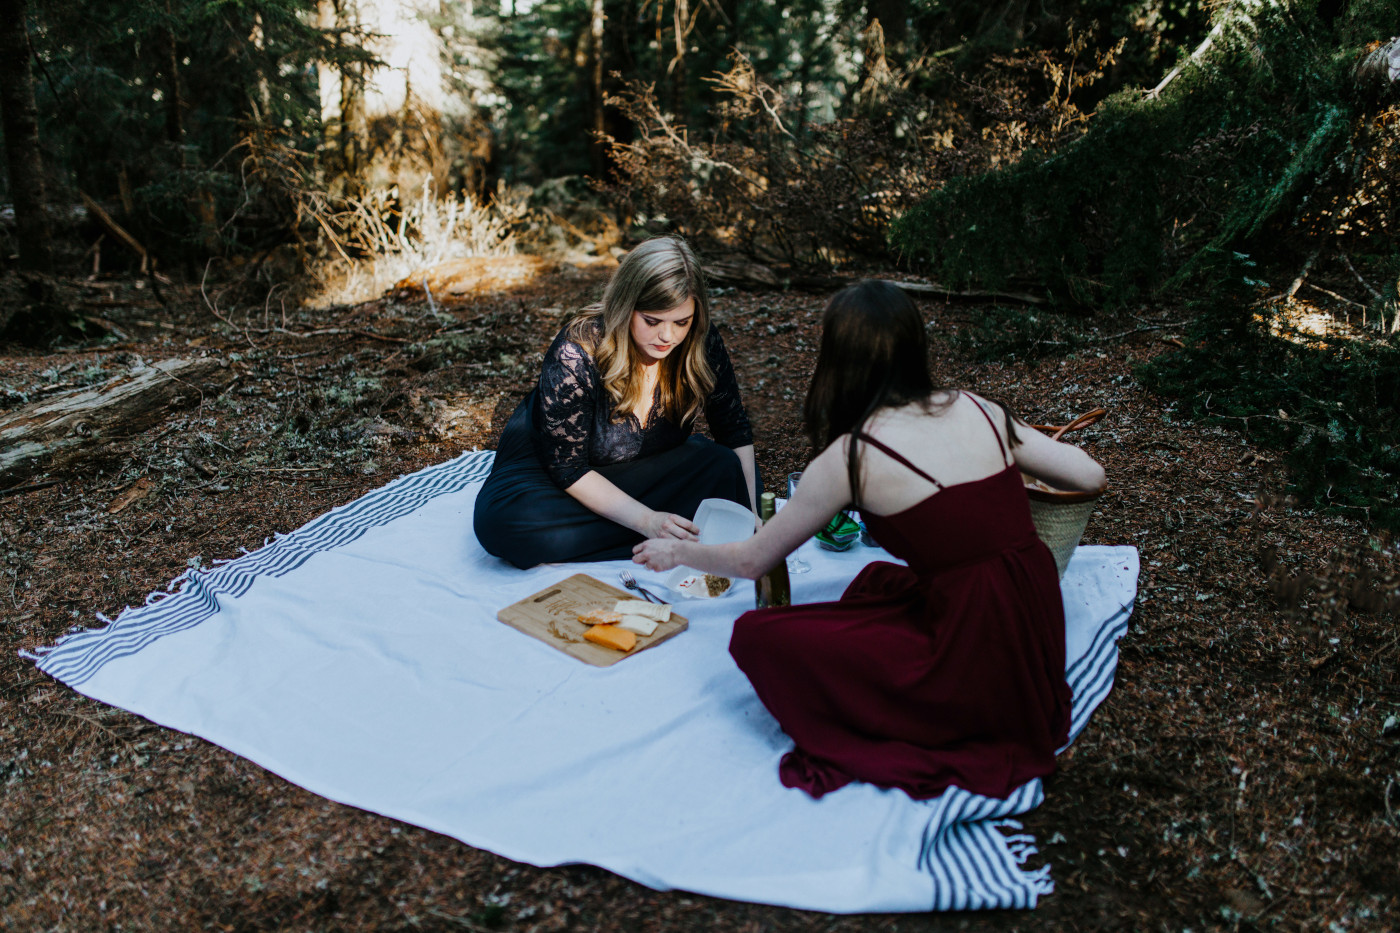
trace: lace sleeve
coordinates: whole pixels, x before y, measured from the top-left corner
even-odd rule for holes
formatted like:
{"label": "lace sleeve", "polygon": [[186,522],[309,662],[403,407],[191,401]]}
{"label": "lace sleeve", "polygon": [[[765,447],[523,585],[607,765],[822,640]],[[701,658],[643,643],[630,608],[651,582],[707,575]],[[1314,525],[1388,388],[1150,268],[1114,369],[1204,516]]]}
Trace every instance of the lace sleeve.
{"label": "lace sleeve", "polygon": [[732,364],[717,329],[712,327],[706,337],[706,353],[708,361],[716,377],[716,383],[704,406],[705,415],[715,442],[732,449],[753,444],[753,434],[750,422],[743,406],[737,381]]}
{"label": "lace sleeve", "polygon": [[589,440],[598,392],[602,391],[600,378],[592,359],[584,349],[561,333],[546,354],[539,380],[535,414],[535,447],[547,472],[560,489],[570,486],[591,469],[588,453]]}

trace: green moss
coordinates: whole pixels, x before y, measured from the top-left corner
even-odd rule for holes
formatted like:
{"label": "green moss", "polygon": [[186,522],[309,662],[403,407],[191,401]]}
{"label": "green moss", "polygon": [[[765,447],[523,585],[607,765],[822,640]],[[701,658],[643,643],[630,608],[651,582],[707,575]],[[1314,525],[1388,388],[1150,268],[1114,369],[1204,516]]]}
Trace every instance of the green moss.
{"label": "green moss", "polygon": [[[1359,106],[1353,71],[1359,49],[1352,21],[1329,27],[1303,9],[1277,7],[1256,13],[1251,24],[1227,27],[1214,52],[1185,70],[1156,100],[1138,92],[1120,94],[1102,104],[1084,136],[1054,153],[1033,153],[1001,171],[953,180],[898,219],[890,232],[893,246],[952,285],[996,287],[1029,279],[1046,287],[1058,301],[1118,304],[1188,286],[1199,287],[1210,256],[1258,238],[1301,240],[1312,231],[1297,228],[1318,192],[1345,186],[1356,166]],[[1272,254],[1287,259],[1289,246],[1281,242]],[[1355,4],[1364,12],[1381,4],[1372,0]],[[1218,16],[1240,16],[1227,6]]]}
{"label": "green moss", "polygon": [[1317,507],[1349,509],[1378,527],[1400,530],[1400,507],[1395,492],[1400,486],[1400,334],[1378,339],[1345,340],[1279,332],[1277,323],[1238,314],[1238,302],[1215,300],[1198,318],[1185,348],[1140,367],[1137,373],[1147,387],[1176,397],[1180,417],[1232,426],[1257,443],[1286,451],[1292,492]]}

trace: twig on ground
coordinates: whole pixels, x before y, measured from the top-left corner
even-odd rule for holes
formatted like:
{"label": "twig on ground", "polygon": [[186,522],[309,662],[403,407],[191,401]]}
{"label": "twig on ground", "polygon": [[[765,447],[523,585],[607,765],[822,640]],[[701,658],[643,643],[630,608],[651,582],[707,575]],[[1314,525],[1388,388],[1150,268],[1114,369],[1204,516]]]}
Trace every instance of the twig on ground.
{"label": "twig on ground", "polygon": [[219,312],[216,305],[209,297],[205,287],[208,272],[212,261],[212,256],[207,262],[201,279],[200,286],[201,295],[207,307],[217,319],[236,331],[241,330],[248,343],[256,350],[262,350],[252,340],[248,333],[247,328],[239,328],[236,324]]}
{"label": "twig on ground", "polygon": [[205,273],[200,282],[201,294],[208,308],[217,319],[234,330],[241,332],[254,349],[261,350],[251,339],[251,334],[264,335],[278,334],[295,338],[306,338],[318,336],[348,334],[393,343],[410,343],[409,339],[377,334],[366,330],[339,328],[329,328],[306,332],[292,331],[284,327],[252,328],[238,325],[221,313],[210,299],[205,288],[209,263],[206,263]]}
{"label": "twig on ground", "polygon": [[427,276],[425,274],[422,280],[422,285],[428,302],[430,314],[436,319],[439,314],[437,305],[435,301],[429,285]]}
{"label": "twig on ground", "polygon": [[1367,282],[1354,267],[1345,253],[1339,253],[1340,257],[1347,268],[1357,280],[1372,296],[1376,301],[1383,304],[1385,300],[1384,296]]}
{"label": "twig on ground", "polygon": [[60,710],[55,710],[51,713],[58,715],[81,720],[97,727],[108,733],[118,739],[124,738],[120,733],[103,723],[91,717],[75,712]]}
{"label": "twig on ground", "polygon": [[1187,322],[1168,322],[1161,324],[1144,326],[1108,336],[1092,338],[1087,342],[1094,343],[1104,343],[1141,333],[1184,326]]}
{"label": "twig on ground", "polygon": [[494,933],[489,928],[477,924],[465,918],[459,917],[438,909],[430,907],[426,909],[426,913],[465,929],[481,933]]}
{"label": "twig on ground", "polygon": [[15,495],[19,495],[48,488],[59,485],[63,481],[57,480],[49,480],[40,482],[0,489],[0,497]]}
{"label": "twig on ground", "polygon": [[1335,292],[1309,282],[1305,286],[1344,303],[1365,310],[1367,306],[1366,305],[1347,298]]}
{"label": "twig on ground", "polygon": [[1284,294],[1286,298],[1293,298],[1303,285],[1312,267],[1321,254],[1322,246],[1320,243],[1308,257],[1304,263],[1298,275]]}

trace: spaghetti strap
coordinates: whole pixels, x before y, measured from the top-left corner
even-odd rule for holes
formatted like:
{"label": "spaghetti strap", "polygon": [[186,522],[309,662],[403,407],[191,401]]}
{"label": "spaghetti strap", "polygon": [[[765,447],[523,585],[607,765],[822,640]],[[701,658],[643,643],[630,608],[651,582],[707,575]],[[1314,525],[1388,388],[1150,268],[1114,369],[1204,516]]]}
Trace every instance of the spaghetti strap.
{"label": "spaghetti strap", "polygon": [[978,409],[987,421],[996,439],[1004,462],[1007,460],[1007,450],[995,425],[990,416],[982,405],[977,399],[973,398],[973,403]]}
{"label": "spaghetti strap", "polygon": [[854,437],[877,448],[893,459],[907,467],[914,472],[934,485],[941,491],[944,487],[942,483],[914,464],[901,454],[874,438],[862,432],[857,432]]}

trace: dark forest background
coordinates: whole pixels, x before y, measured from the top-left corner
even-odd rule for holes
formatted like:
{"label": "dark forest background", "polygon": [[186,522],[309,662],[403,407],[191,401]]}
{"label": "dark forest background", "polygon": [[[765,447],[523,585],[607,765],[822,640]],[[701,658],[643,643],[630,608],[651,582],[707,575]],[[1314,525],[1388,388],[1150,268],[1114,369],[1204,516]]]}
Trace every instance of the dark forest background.
{"label": "dark forest background", "polygon": [[1131,316],[1148,305],[1175,304],[1188,316],[1190,336],[1140,374],[1153,388],[1180,396],[1182,417],[1219,420],[1289,452],[1297,491],[1390,528],[1400,523],[1393,492],[1400,480],[1400,260],[1394,178],[1400,153],[1398,8],[1386,0],[868,0],[502,0],[498,4],[406,0],[146,0],[103,5],[60,0],[0,0],[0,103],[6,164],[0,179],[0,248],[6,340],[36,343],[90,338],[62,301],[63,279],[119,273],[146,277],[155,290],[175,282],[218,282],[233,302],[321,307],[369,299],[447,259],[529,252],[607,256],[654,232],[682,232],[705,254],[717,282],[819,286],[874,271],[998,300],[983,316],[981,353],[1026,357],[1082,339],[1074,324],[1088,315]]}

